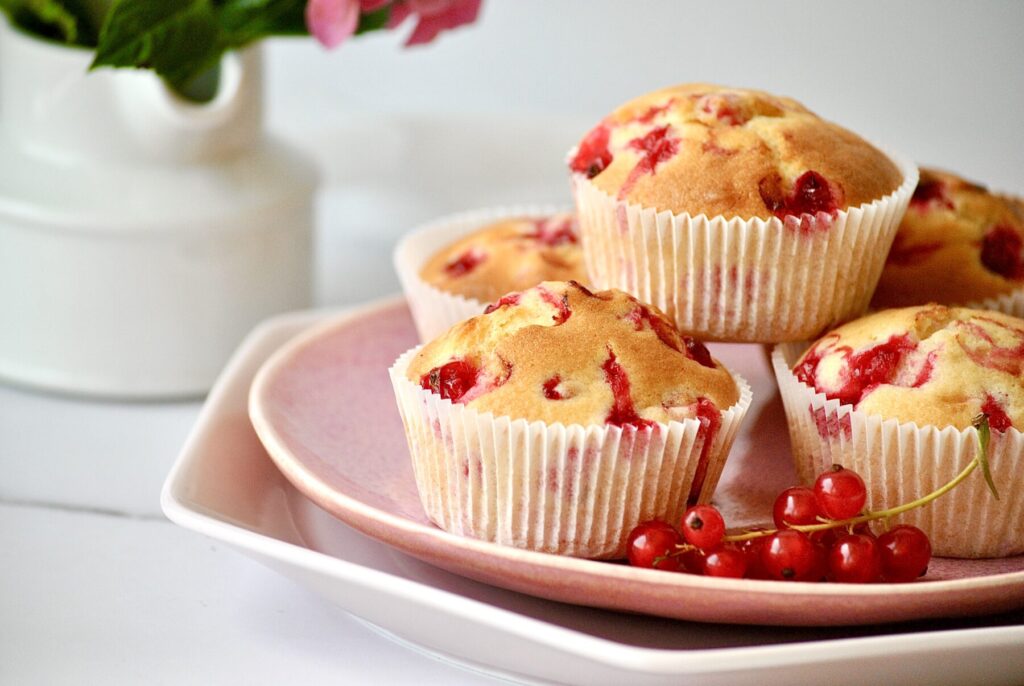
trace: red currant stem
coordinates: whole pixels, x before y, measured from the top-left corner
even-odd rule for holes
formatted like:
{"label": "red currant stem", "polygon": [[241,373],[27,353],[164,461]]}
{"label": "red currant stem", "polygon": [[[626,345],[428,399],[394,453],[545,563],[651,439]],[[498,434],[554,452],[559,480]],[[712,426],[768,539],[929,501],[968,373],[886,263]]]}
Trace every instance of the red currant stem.
{"label": "red currant stem", "polygon": [[730,542],[740,542],[768,536],[772,535],[778,532],[778,529],[760,529],[752,531],[747,531],[737,534],[729,534],[723,537],[723,541]]}
{"label": "red currant stem", "polygon": [[950,491],[970,475],[980,465],[980,460],[976,457],[959,474],[946,484],[934,491],[913,501],[889,509],[877,511],[870,511],[859,516],[842,520],[834,520],[812,525],[794,525],[789,528],[807,533],[835,528],[843,526],[850,526],[878,519],[888,519],[926,504]]}
{"label": "red currant stem", "polygon": [[990,469],[988,458],[988,450],[990,438],[990,427],[987,414],[981,413],[972,420],[973,426],[977,429],[978,441],[979,445],[978,454],[976,458],[979,462],[986,482],[994,497],[998,500],[999,496]]}
{"label": "red currant stem", "polygon": [[666,554],[655,557],[652,563],[653,567],[667,559],[678,556],[691,551],[697,550],[696,546],[686,543],[681,543],[675,545],[673,550],[666,553]]}
{"label": "red currant stem", "polygon": [[[842,527],[852,527],[858,524],[879,519],[888,519],[926,504],[950,491],[968,477],[977,467],[981,467],[987,484],[994,496],[998,499],[998,494],[989,470],[987,455],[990,436],[988,420],[986,414],[980,414],[972,423],[978,430],[979,449],[974,459],[956,476],[950,481],[936,490],[915,500],[896,507],[878,511],[870,511],[856,517],[839,520],[824,520],[821,524],[801,525],[786,525],[791,529],[805,533],[809,533]],[[724,536],[724,541],[737,542],[768,536],[777,533],[778,529],[765,529]]]}

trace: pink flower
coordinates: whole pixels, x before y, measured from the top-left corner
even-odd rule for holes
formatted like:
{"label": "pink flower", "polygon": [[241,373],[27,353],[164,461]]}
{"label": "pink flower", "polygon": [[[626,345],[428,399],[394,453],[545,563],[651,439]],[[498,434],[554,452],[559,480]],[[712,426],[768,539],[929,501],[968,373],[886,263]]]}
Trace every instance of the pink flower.
{"label": "pink flower", "polygon": [[309,0],[305,9],[306,24],[311,34],[323,45],[328,48],[335,48],[355,33],[358,26],[360,14],[376,10],[387,4],[388,0]]}
{"label": "pink flower", "polygon": [[397,0],[392,7],[388,28],[398,27],[410,14],[418,15],[418,21],[412,33],[406,42],[407,46],[429,43],[442,31],[451,29],[474,22],[478,16],[481,0]]}

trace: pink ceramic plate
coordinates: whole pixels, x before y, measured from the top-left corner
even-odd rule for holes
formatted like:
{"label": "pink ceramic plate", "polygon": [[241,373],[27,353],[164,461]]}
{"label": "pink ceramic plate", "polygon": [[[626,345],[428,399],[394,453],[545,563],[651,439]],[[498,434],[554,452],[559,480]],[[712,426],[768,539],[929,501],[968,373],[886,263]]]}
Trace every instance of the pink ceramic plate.
{"label": "pink ceramic plate", "polygon": [[[391,303],[313,329],[284,346],[265,364],[252,385],[249,412],[258,435],[281,471],[307,497],[352,527],[446,570],[497,586],[568,603],[707,622],[816,626],[864,624],[1001,612],[1024,607],[1024,557],[985,561],[935,560],[925,580],[903,585],[838,585],[719,579],[631,568],[624,565],[536,553],[451,535],[433,526],[424,516],[415,487],[404,435],[386,370],[397,356],[417,343],[413,326],[405,304]],[[793,481],[782,406],[760,346],[712,345],[712,352],[750,381],[755,398],[715,497],[730,526],[747,526],[767,518],[774,496]]]}

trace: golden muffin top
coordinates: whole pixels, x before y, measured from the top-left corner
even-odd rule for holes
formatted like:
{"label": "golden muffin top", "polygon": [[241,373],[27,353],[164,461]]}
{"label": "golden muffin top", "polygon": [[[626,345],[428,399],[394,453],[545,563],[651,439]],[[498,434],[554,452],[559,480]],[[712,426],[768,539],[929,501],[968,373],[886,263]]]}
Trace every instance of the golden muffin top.
{"label": "golden muffin top", "polygon": [[1024,285],[1024,202],[994,194],[983,187],[950,173],[922,167],[919,182],[896,236],[872,303],[877,308],[924,304],[932,301],[947,304],[966,304],[1000,296]]}
{"label": "golden muffin top", "polygon": [[1010,427],[1024,427],[1024,320],[996,312],[932,305],[881,311],[841,326],[815,342],[794,365],[794,373],[801,381],[830,397],[869,413],[926,426],[968,428],[979,413],[987,413],[992,430],[1003,431]]}
{"label": "golden muffin top", "polygon": [[685,84],[646,94],[620,107],[583,137],[569,166],[575,174],[590,179],[600,190],[617,199],[661,210],[698,215],[750,218],[838,212],[880,199],[898,189],[903,175],[888,157],[856,135],[813,114],[796,101],[759,91],[702,84]]}
{"label": "golden muffin top", "polygon": [[740,392],[730,373],[712,358],[702,343],[680,334],[661,312],[616,289],[594,293],[575,282],[546,282],[528,290],[508,294],[487,308],[487,313],[462,322],[422,348],[411,362],[406,374],[410,380],[451,400],[499,416],[564,424],[634,426],[639,429],[660,422],[716,415],[738,402]]}
{"label": "golden muffin top", "polygon": [[495,300],[505,293],[528,289],[544,281],[586,281],[575,216],[566,213],[534,218],[528,217],[504,219],[488,225],[462,238],[432,255],[420,271],[420,278],[441,290],[486,302]]}

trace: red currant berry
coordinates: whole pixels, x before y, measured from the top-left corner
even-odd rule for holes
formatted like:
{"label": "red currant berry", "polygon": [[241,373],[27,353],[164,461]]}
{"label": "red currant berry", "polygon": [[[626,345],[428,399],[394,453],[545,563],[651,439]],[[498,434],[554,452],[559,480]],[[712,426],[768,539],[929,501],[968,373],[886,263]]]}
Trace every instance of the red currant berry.
{"label": "red currant berry", "polygon": [[836,520],[846,519],[854,517],[861,512],[866,501],[866,487],[861,477],[855,472],[838,465],[833,465],[832,469],[823,473],[817,477],[813,488],[819,508],[826,517]]}
{"label": "red currant berry", "polygon": [[729,547],[719,547],[706,554],[702,572],[707,576],[729,578],[743,578],[747,570],[748,564],[748,557],[739,550]]}
{"label": "red currant berry", "polygon": [[838,538],[846,531],[832,528],[807,533],[810,539],[816,544],[822,547],[826,550],[829,550]]}
{"label": "red currant berry", "polygon": [[881,556],[875,537],[864,534],[844,534],[839,537],[832,546],[828,556],[828,573],[830,580],[842,583],[871,583],[879,580],[881,568]]}
{"label": "red currant berry", "polygon": [[773,518],[777,528],[787,528],[791,525],[804,525],[818,523],[819,509],[814,491],[808,487],[799,486],[786,489],[781,492],[774,503],[773,512]]}
{"label": "red currant berry", "polygon": [[687,509],[682,520],[680,530],[684,539],[689,543],[704,551],[711,550],[719,546],[725,533],[725,525],[723,517],[715,507],[710,505],[696,505]]}
{"label": "red currant berry", "polygon": [[[758,537],[739,542],[736,548],[747,557],[747,577],[757,579],[767,578],[767,575],[763,572],[760,560],[760,554],[761,548],[767,537]],[[751,530],[754,531],[760,531],[759,527]]]}
{"label": "red currant berry", "polygon": [[796,179],[792,193],[787,204],[787,212],[796,216],[805,213],[815,214],[819,212],[832,213],[836,211],[839,199],[837,198],[833,188],[822,175],[814,171],[807,171]]}
{"label": "red currant berry", "polygon": [[852,533],[865,534],[870,536],[875,537],[875,534],[871,526],[871,521],[864,521],[866,522],[861,522],[853,526]]}
{"label": "red currant berry", "polygon": [[916,527],[908,525],[897,525],[887,532],[878,537],[877,542],[880,552],[882,577],[888,582],[899,583],[913,581],[926,573],[931,557],[931,546],[927,535]]}
{"label": "red currant berry", "polygon": [[457,359],[432,369],[421,377],[420,384],[422,388],[439,394],[442,398],[449,399],[453,402],[459,402],[464,395],[476,384],[480,371],[474,364],[468,361]]}
{"label": "red currant berry", "polygon": [[767,537],[760,550],[760,561],[767,579],[789,581],[808,581],[820,579],[821,566],[819,548],[802,532],[786,529]]}
{"label": "red currant berry", "polygon": [[811,539],[815,549],[814,558],[814,565],[804,581],[818,582],[827,580],[829,548]]}
{"label": "red currant berry", "polygon": [[679,556],[670,556],[682,541],[680,535],[670,524],[657,520],[651,520],[637,525],[631,532],[627,541],[627,555],[630,565],[639,567],[659,569],[669,571],[678,571],[683,567]]}
{"label": "red currant berry", "polygon": [[703,551],[689,546],[686,550],[679,555],[681,562],[680,571],[698,575],[704,574],[705,557]]}

